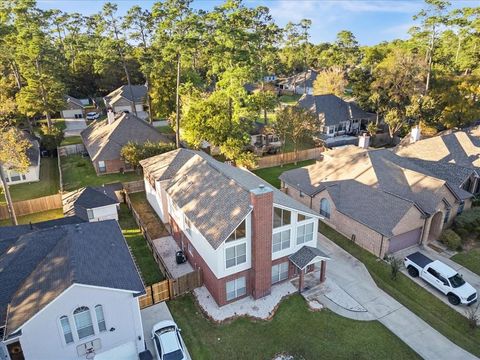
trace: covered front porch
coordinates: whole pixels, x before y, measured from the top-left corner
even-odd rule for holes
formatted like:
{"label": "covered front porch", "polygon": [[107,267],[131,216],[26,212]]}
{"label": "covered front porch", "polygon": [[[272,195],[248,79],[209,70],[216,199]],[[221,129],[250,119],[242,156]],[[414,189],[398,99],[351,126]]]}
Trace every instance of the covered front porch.
{"label": "covered front porch", "polygon": [[[327,255],[317,248],[309,246],[304,246],[293,254],[289,256],[289,259],[296,268],[299,275],[297,279],[293,280],[292,283],[297,286],[300,293],[324,282],[326,278],[326,261],[331,260]],[[314,270],[319,267],[318,271]]]}

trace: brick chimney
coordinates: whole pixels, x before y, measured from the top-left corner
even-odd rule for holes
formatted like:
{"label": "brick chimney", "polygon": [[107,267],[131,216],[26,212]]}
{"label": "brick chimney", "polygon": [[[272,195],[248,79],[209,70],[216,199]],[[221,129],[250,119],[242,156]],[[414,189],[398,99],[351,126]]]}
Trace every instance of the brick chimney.
{"label": "brick chimney", "polygon": [[252,276],[251,280],[252,286],[252,296],[257,299],[270,294],[271,290],[272,245],[273,213],[273,193],[272,189],[261,184],[258,188],[253,189],[250,194],[251,200],[251,204],[253,208],[252,215],[252,232],[251,236],[252,248]]}
{"label": "brick chimney", "polygon": [[368,149],[369,147],[370,140],[370,136],[369,136],[365,133],[357,139],[359,140],[358,146],[363,149]]}

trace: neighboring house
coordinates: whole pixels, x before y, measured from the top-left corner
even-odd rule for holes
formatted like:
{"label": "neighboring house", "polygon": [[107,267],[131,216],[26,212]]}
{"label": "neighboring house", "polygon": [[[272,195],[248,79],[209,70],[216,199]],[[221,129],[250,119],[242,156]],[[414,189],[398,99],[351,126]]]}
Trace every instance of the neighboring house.
{"label": "neighboring house", "polygon": [[321,262],[323,280],[325,276],[325,262],[328,258],[316,248],[319,214],[282,193],[252,173],[217,161],[205,153],[184,149],[179,149],[141,161],[145,176],[145,184],[147,199],[163,222],[170,224],[174,238],[185,253],[190,264],[197,269],[201,269],[204,284],[220,307],[247,295],[257,299],[270,294],[272,285],[299,275],[302,290],[304,273],[313,270],[314,263]]}
{"label": "neighboring house", "polygon": [[117,222],[113,220],[91,223],[70,223],[76,217],[72,217],[36,224],[0,228],[0,336],[0,359],[50,360],[54,359],[73,360],[94,358],[100,360],[114,359],[135,360],[145,349],[138,297],[145,293],[144,286]]}
{"label": "neighboring house", "polygon": [[305,72],[300,73],[279,81],[278,86],[280,90],[284,90],[291,91],[295,94],[306,94],[313,95],[314,82],[317,78],[318,72],[312,69],[310,69]]}
{"label": "neighboring house", "polygon": [[[389,150],[366,150],[351,146],[345,148],[324,152],[324,159],[313,165],[284,172],[280,177],[283,187],[288,195],[300,201],[325,218],[325,222],[347,236],[359,245],[380,257],[414,245],[437,240],[444,227],[448,226],[459,213],[471,207],[472,194],[462,188],[462,182],[453,178],[459,171],[454,167],[442,167],[442,171],[449,172],[442,177],[437,176],[437,170],[433,171],[417,163],[397,155]],[[473,171],[464,176],[471,176]]]}
{"label": "neighboring house", "polygon": [[113,91],[103,98],[107,109],[112,109],[115,113],[128,112],[135,114],[134,107],[136,110],[136,116],[142,119],[148,119],[147,89],[146,85],[132,85],[129,87],[128,85],[124,85]]}
{"label": "neighboring house", "polygon": [[27,149],[26,153],[29,161],[29,165],[27,171],[23,173],[19,173],[11,169],[5,168],[6,181],[11,185],[20,184],[18,183],[36,182],[40,180],[40,164],[41,160],[40,155],[40,144],[38,138],[25,131],[23,133],[24,138],[30,142],[31,146]]}
{"label": "neighboring house", "polygon": [[96,121],[89,125],[87,129],[83,130],[81,133],[82,140],[94,166],[97,174],[113,173],[118,172],[133,170],[132,167],[121,158],[121,148],[129,142],[133,142],[139,144],[143,144],[148,141],[155,143],[170,143],[169,139],[157,131],[153,126],[130,113],[123,113],[115,115],[109,110],[106,120],[100,121]]}
{"label": "neighboring house", "polygon": [[249,131],[250,138],[250,142],[249,149],[257,154],[262,155],[267,153],[270,154],[274,154],[280,151],[282,144],[282,142],[278,136],[273,133],[270,129],[267,130],[265,123],[255,122],[250,132]]}
{"label": "neighboring house", "polygon": [[318,117],[320,125],[319,132],[323,137],[327,138],[342,135],[356,135],[362,130],[366,130],[368,123],[376,119],[376,115],[362,110],[355,103],[345,101],[337,96],[332,94],[325,95],[305,95],[298,101],[297,106],[309,110]]}
{"label": "neighboring house", "polygon": [[65,216],[76,216],[85,221],[92,222],[97,221],[112,220],[110,219],[118,220],[118,214],[119,202],[115,193],[114,190],[107,185],[99,187],[85,187],[66,194],[63,197],[63,210]]}
{"label": "neighboring house", "polygon": [[61,110],[61,115],[63,118],[70,119],[84,118],[85,116],[85,107],[81,100],[68,95],[65,96],[65,100],[66,108],[63,110]]}
{"label": "neighboring house", "polygon": [[[413,143],[405,145],[399,145],[394,151],[399,155],[417,163],[436,172],[437,176],[441,178],[445,176],[451,176],[453,181],[462,182],[462,187],[470,192],[474,194],[480,194],[480,129],[477,127],[464,130],[450,130],[433,137],[416,141],[412,138]],[[449,167],[455,169],[455,171],[448,171]]]}
{"label": "neighboring house", "polygon": [[264,82],[273,82],[277,80],[277,76],[274,74],[271,74],[264,76],[263,79]]}

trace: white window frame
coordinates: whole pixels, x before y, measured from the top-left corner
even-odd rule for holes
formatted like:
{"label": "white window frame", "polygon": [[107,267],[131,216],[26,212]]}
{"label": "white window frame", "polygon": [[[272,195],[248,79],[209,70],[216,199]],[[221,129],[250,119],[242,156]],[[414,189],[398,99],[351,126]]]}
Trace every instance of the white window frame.
{"label": "white window frame", "polygon": [[[69,345],[75,343],[75,340],[71,323],[70,319],[68,315],[61,315],[58,320],[61,333],[63,342],[65,345]],[[70,332],[65,332],[65,329],[62,323],[62,319],[66,319],[68,327]],[[71,338],[71,341],[67,341],[67,334],[70,334]]]}
{"label": "white window frame", "polygon": [[[246,239],[247,235],[247,222],[245,217],[236,228],[229,236],[226,240],[225,242],[227,243],[231,242],[238,241]],[[244,235],[241,237],[239,237],[237,238],[239,230],[238,232],[238,230],[243,223],[244,229]],[[233,235],[233,239],[232,237]]]}
{"label": "white window frame", "polygon": [[[105,173],[106,171],[106,166],[105,161],[98,161],[98,169],[100,173]],[[104,165],[101,165],[102,164]]]}
{"label": "white window frame", "polygon": [[[95,328],[93,322],[92,314],[90,308],[87,306],[78,306],[73,312],[73,316],[75,327],[77,332],[78,340],[82,340],[95,335]],[[88,313],[90,325],[79,328],[77,320],[77,316],[83,313]],[[80,331],[89,327],[93,328],[92,329],[92,333],[81,337],[80,335]],[[78,309],[83,309],[81,312],[75,313]]]}
{"label": "white window frame", "polygon": [[[272,253],[280,252],[281,251],[290,248],[291,244],[291,241],[292,229],[290,228],[279,231],[278,231],[272,234]],[[275,250],[275,245],[278,245],[274,243],[275,236],[280,236],[280,241],[279,243],[281,247]],[[286,246],[287,242],[287,238],[288,240],[288,246]],[[288,233],[288,238],[285,234]],[[285,235],[285,239],[284,236],[284,234]]]}
{"label": "white window frame", "polygon": [[[96,304],[94,308],[97,325],[99,332],[103,332],[107,331],[105,315],[104,309],[103,305],[99,304]],[[100,310],[102,319],[100,319],[98,311],[99,308]],[[103,327],[102,329],[100,325],[102,323],[103,323]]]}
{"label": "white window frame", "polygon": [[[227,282],[226,281],[225,287],[226,295],[226,299],[227,301],[231,301],[240,297],[246,295],[246,278],[247,277],[243,276]],[[229,291],[229,286],[232,286],[233,283],[233,290]],[[229,296],[229,294],[234,296]]]}
{"label": "white window frame", "polygon": [[[276,206],[274,206],[273,211],[273,215],[272,213],[273,219],[273,228],[276,229],[283,228],[281,227],[287,226],[291,226],[292,224],[293,218],[293,214],[292,210],[288,209],[286,209]],[[281,218],[281,223],[279,226],[275,226],[275,211],[276,209],[281,210],[281,215],[280,220]],[[284,224],[284,212],[286,212],[286,211],[290,213],[290,223],[286,224],[285,222]]]}
{"label": "white window frame", "polygon": [[289,269],[289,262],[287,261],[272,266],[272,285],[288,279]]}
{"label": "white window frame", "polygon": [[[324,197],[320,201],[320,212],[319,210],[320,215],[324,216],[325,218],[330,219],[331,215],[331,207],[330,200]],[[322,206],[322,202],[323,202],[326,201],[326,203],[328,206],[328,212],[323,209]]]}
{"label": "white window frame", "polygon": [[[297,235],[296,244],[299,245],[313,240],[314,230],[314,223],[312,222],[308,222],[297,226]],[[307,232],[307,227],[311,227],[311,232]],[[300,229],[304,229],[301,232]]]}
{"label": "white window frame", "polygon": [[[225,264],[225,269],[230,269],[240,265],[246,263],[247,259],[247,245],[246,241],[243,241],[243,242],[226,247],[225,248],[225,259],[224,266]],[[233,249],[234,254],[234,258],[227,258],[227,252],[232,249]],[[239,255],[239,249],[239,248],[244,246],[245,250],[243,255]],[[230,260],[234,260],[234,264],[230,265],[226,264]]]}
{"label": "white window frame", "polygon": [[87,209],[87,216],[89,220],[91,220],[95,218],[94,216],[94,212],[93,209]]}

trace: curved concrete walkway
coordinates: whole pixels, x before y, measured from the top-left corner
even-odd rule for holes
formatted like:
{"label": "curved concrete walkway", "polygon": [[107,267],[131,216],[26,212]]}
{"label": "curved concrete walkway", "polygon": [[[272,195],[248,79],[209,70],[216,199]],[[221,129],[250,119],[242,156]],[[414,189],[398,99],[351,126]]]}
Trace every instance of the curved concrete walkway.
{"label": "curved concrete walkway", "polygon": [[[319,248],[332,258],[327,264],[327,277],[342,289],[360,305],[366,309],[371,319],[379,321],[425,359],[435,359],[464,360],[477,358],[453,343],[413,313],[376,286],[368,271],[362,263],[324,236],[319,233]],[[324,297],[324,305],[341,315],[345,316],[345,311],[352,318],[365,313],[349,311],[328,299]]]}

